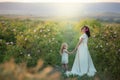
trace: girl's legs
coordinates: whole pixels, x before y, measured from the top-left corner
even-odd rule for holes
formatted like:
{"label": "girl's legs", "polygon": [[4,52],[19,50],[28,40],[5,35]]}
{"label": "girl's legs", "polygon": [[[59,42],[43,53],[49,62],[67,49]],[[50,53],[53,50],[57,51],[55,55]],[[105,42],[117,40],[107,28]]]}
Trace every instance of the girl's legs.
{"label": "girl's legs", "polygon": [[66,67],[65,69],[65,64],[62,64],[62,67],[65,71]]}
{"label": "girl's legs", "polygon": [[68,71],[68,64],[62,64],[62,69],[63,67],[64,71]]}
{"label": "girl's legs", "polygon": [[65,71],[68,71],[68,66],[69,65],[65,64]]}

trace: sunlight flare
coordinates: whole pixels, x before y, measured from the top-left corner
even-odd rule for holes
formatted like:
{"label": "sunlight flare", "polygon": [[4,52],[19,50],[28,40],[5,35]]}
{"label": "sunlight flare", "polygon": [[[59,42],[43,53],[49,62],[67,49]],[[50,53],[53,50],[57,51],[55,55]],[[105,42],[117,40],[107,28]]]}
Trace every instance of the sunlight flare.
{"label": "sunlight flare", "polygon": [[[80,6],[81,5],[71,4],[66,4],[68,5],[64,4],[61,4],[56,7],[56,12],[57,16],[62,15],[62,16],[71,17],[69,16],[73,17],[71,16],[76,16],[80,15],[80,11],[81,11],[86,7],[82,5]],[[77,8],[80,7],[79,9]],[[79,10],[80,9],[82,10]]]}

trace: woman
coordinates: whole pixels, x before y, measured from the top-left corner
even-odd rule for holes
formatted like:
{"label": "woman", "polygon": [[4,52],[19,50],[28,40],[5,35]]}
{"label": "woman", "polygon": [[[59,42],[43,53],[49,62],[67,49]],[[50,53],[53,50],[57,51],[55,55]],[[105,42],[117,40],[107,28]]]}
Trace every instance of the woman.
{"label": "woman", "polygon": [[77,51],[74,62],[72,68],[71,72],[69,72],[71,73],[67,72],[67,75],[71,74],[75,75],[84,76],[82,75],[87,74],[89,76],[94,76],[94,75],[96,71],[95,67],[94,66],[93,62],[89,53],[88,46],[87,45],[88,39],[90,36],[90,31],[88,27],[86,26],[84,26],[81,30],[83,34],[82,35],[80,38],[80,39],[75,49],[76,51],[77,49]]}

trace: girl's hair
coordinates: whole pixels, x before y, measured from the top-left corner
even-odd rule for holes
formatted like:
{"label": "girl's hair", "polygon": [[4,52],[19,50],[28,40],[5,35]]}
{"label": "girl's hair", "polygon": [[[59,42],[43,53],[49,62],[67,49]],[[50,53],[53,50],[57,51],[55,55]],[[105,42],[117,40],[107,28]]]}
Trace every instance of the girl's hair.
{"label": "girl's hair", "polygon": [[67,43],[62,43],[60,51],[60,55],[61,54],[63,53],[63,49],[65,49],[65,46],[68,47]]}
{"label": "girl's hair", "polygon": [[87,34],[88,38],[92,35],[90,35],[90,30],[88,26],[87,27],[86,25],[82,27],[81,30],[85,28],[85,33]]}

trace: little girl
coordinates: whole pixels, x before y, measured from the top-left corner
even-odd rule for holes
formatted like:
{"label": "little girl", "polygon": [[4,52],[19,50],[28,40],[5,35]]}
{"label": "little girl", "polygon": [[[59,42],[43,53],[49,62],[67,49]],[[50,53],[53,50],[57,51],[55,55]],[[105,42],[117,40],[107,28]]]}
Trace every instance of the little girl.
{"label": "little girl", "polygon": [[60,53],[62,57],[61,62],[62,62],[62,66],[65,71],[68,71],[68,54],[70,54],[70,51],[69,53],[67,49],[68,47],[67,43],[62,43],[60,51]]}

